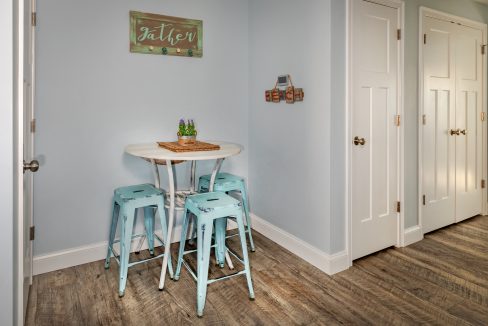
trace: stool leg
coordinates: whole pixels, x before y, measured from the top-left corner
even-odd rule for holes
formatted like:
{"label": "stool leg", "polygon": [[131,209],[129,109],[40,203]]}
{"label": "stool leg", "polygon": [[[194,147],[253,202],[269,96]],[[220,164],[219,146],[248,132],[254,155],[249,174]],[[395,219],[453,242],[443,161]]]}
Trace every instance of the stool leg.
{"label": "stool leg", "polygon": [[[195,217],[190,220],[190,226],[189,228],[191,233],[190,234],[190,238],[189,242],[192,246],[194,243],[194,239],[196,235],[197,230],[196,221],[196,217]],[[199,183],[197,188],[199,193],[205,192],[208,192],[208,189],[204,189],[204,187],[201,181],[201,179],[199,179]]]}
{"label": "stool leg", "polygon": [[208,273],[212,235],[213,223],[205,218],[198,218],[197,225],[198,223],[197,248],[197,313],[198,317],[202,317],[206,299],[206,295],[208,278]]}
{"label": "stool leg", "polygon": [[251,225],[251,221],[249,211],[249,204],[246,189],[243,180],[242,183],[240,187],[240,191],[242,199],[244,210],[245,215],[246,217],[246,221],[247,227],[246,232],[249,236],[250,248],[252,252],[255,252],[255,248],[252,236]]}
{"label": "stool leg", "polygon": [[192,216],[194,215],[190,213],[189,220],[189,227],[190,233],[189,242],[192,246],[194,244],[194,240],[196,233],[196,225],[195,221],[196,217]]}
{"label": "stool leg", "polygon": [[118,221],[120,206],[113,200],[113,212],[110,231],[108,248],[107,253],[105,264],[105,269],[108,269],[110,266],[110,261],[112,253],[111,249],[113,248],[113,244],[115,237],[116,229]]}
{"label": "stool leg", "polygon": [[198,188],[197,187],[198,191],[198,192],[202,192],[204,187],[204,184],[203,184],[201,179],[199,179]]}
{"label": "stool leg", "polygon": [[196,239],[197,233],[197,223],[196,225],[197,217],[192,213],[190,213],[190,224],[191,222],[190,231],[190,244],[194,244],[194,240]]}
{"label": "stool leg", "polygon": [[150,253],[152,255],[154,255],[154,208],[151,206],[147,206],[149,207],[144,207],[144,221],[146,233],[146,236]]}
{"label": "stool leg", "polygon": [[191,217],[188,210],[187,211],[186,207],[183,215],[183,221],[181,235],[180,241],[179,250],[177,261],[177,266],[176,271],[174,276],[174,280],[179,280],[181,271],[181,267],[183,262],[183,256],[185,247],[189,221]]}
{"label": "stool leg", "polygon": [[122,297],[125,293],[129,260],[130,248],[131,248],[132,232],[135,212],[136,210],[127,206],[129,205],[124,205],[122,208],[121,238],[120,243],[120,254],[119,261],[120,259],[119,280],[119,296]]}
{"label": "stool leg", "polygon": [[242,249],[243,259],[246,273],[247,285],[248,283],[249,296],[251,300],[254,300],[255,295],[254,294],[253,286],[251,277],[251,273],[249,260],[247,248],[245,227],[243,220],[242,211],[236,217],[240,238],[241,245]]}
{"label": "stool leg", "polygon": [[[165,247],[171,245],[171,239],[168,239],[168,229],[165,210],[164,201],[165,200],[161,197],[157,206],[159,217],[160,215],[160,221],[161,225],[164,244]],[[168,264],[167,266],[170,277],[172,280],[174,277],[173,268],[171,254],[168,258]]]}
{"label": "stool leg", "polygon": [[215,220],[215,241],[217,245],[216,244],[215,250],[216,258],[218,265],[222,268],[224,267],[225,261],[225,254],[226,248],[225,243],[226,233],[227,219],[225,218],[219,218]]}

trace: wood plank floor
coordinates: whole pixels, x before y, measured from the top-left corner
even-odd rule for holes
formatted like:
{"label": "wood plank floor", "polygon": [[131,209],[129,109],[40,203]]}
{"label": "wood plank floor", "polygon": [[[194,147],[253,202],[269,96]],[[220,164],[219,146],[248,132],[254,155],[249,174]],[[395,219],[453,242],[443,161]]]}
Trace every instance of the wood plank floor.
{"label": "wood plank floor", "polygon": [[[388,249],[356,261],[351,269],[330,277],[258,233],[254,233],[257,251],[250,256],[256,296],[256,301],[248,301],[245,277],[240,277],[209,285],[204,318],[196,318],[196,285],[185,269],[178,283],[168,279],[165,291],[161,292],[157,289],[161,262],[154,261],[136,266],[129,270],[126,296],[118,298],[117,264],[113,259],[111,269],[106,271],[101,261],[36,276],[32,286],[27,315],[27,325],[246,325],[326,325],[343,324],[366,325],[413,325],[417,324],[442,325],[488,325],[488,217],[476,217],[465,222],[442,229],[427,235],[424,240],[405,248]],[[212,266],[211,275],[218,276],[228,272]],[[237,247],[235,242],[231,242],[231,247]],[[173,249],[176,254],[176,244]]]}

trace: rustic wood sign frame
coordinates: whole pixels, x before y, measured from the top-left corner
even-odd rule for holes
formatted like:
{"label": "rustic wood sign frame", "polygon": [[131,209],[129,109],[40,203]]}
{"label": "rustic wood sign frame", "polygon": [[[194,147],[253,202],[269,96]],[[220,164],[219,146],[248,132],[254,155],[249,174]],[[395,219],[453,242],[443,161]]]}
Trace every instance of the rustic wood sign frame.
{"label": "rustic wood sign frame", "polygon": [[134,11],[130,11],[130,52],[136,53],[183,56],[194,57],[202,57],[203,53],[202,43],[203,31],[203,24],[202,20],[196,20]]}

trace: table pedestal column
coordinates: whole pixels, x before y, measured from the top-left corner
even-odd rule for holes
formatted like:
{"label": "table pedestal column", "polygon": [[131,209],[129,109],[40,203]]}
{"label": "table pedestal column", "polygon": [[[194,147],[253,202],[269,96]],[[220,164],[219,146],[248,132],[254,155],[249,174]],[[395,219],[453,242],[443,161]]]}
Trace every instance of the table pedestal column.
{"label": "table pedestal column", "polygon": [[[175,204],[175,186],[174,177],[171,160],[166,160],[166,164],[167,168],[169,185],[170,199],[168,214],[168,227],[167,238],[165,244],[165,254],[163,260],[160,278],[159,289],[163,290],[164,286],[168,263],[168,259],[170,259],[171,253],[171,244],[172,234],[174,226]],[[172,271],[170,271],[170,277],[173,278]],[[158,182],[159,184],[159,177]],[[157,170],[157,164],[156,167]]]}

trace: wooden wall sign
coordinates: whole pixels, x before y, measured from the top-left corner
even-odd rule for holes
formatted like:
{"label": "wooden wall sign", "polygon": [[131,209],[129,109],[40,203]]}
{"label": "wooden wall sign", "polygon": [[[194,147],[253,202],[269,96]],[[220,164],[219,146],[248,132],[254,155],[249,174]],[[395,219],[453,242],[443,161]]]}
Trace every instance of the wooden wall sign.
{"label": "wooden wall sign", "polygon": [[[292,104],[296,102],[301,102],[304,98],[304,92],[302,88],[297,88],[293,86],[290,75],[282,75],[284,76],[279,76],[275,84],[275,87],[271,90],[265,90],[265,98],[266,102],[271,102],[278,103],[284,99],[288,104]],[[287,87],[283,90],[277,87],[279,86],[285,86]]]}
{"label": "wooden wall sign", "polygon": [[140,12],[130,11],[130,51],[136,53],[198,57],[202,57],[203,51],[202,47],[203,25],[203,21]]}

